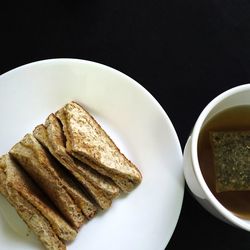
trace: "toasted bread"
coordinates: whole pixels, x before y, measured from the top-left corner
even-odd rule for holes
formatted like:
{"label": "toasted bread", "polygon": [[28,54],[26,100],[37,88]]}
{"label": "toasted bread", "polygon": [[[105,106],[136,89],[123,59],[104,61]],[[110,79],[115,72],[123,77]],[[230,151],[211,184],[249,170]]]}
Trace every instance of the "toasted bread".
{"label": "toasted bread", "polygon": [[140,172],[136,166],[123,155],[111,139],[96,121],[85,109],[75,102],[70,102],[63,107],[63,108],[56,112],[56,116],[59,118],[63,125],[63,129],[66,137],[66,148],[69,153],[81,161],[89,165],[101,174],[109,177],[125,192],[129,192],[141,182],[142,177]]}
{"label": "toasted bread", "polygon": [[39,210],[42,215],[47,219],[60,239],[67,241],[71,241],[75,239],[77,233],[62,217],[51,203],[40,190],[35,184],[32,180],[20,167],[19,165],[10,158],[9,153],[0,158],[1,170],[4,170],[6,177],[6,182],[8,187],[10,187],[17,192],[32,205]]}
{"label": "toasted bread", "polygon": [[77,205],[74,199],[71,195],[70,186],[67,181],[57,164],[52,158],[45,150],[36,139],[32,134],[27,134],[20,142],[13,146],[10,152],[11,156],[18,162],[33,179],[44,191],[48,195],[52,201],[71,224],[77,229],[85,222],[86,218],[82,213],[80,208]]}
{"label": "toasted bread", "polygon": [[12,169],[16,170],[17,168],[17,173],[13,173],[16,177],[16,174],[19,176],[20,171],[15,163],[11,162],[6,162],[6,157],[8,158],[8,156],[0,157],[0,192],[9,202],[16,210],[19,215],[27,225],[35,234],[47,250],[66,250],[66,246],[58,237],[55,231],[47,218],[30,202],[19,193],[14,187],[14,183],[8,181],[13,180],[11,175],[10,180],[9,179],[9,174],[13,174]]}
{"label": "toasted bread", "polygon": [[97,203],[102,209],[108,208],[111,204],[111,200],[119,195],[119,188],[110,180],[106,177],[93,170],[85,164],[80,162],[73,158],[66,152],[65,143],[65,139],[62,128],[60,123],[52,113],[46,120],[45,126],[41,125],[37,126],[33,132],[35,136],[42,145],[46,147],[55,158],[73,174],[76,178],[88,191]]}
{"label": "toasted bread", "polygon": [[75,164],[76,165],[77,165],[75,169],[79,169],[79,173],[80,173],[94,185],[99,189],[103,190],[104,195],[111,199],[115,198],[119,195],[120,191],[120,190],[114,183],[111,179],[99,174],[99,173],[92,169],[88,166],[87,165],[76,160],[69,155],[66,150],[66,140],[65,136],[63,132],[62,124],[60,122],[53,113],[46,120],[45,125],[47,129],[48,133],[48,136],[51,143],[54,148],[55,149],[59,151],[66,156],[66,158],[70,161],[68,157],[70,157]]}

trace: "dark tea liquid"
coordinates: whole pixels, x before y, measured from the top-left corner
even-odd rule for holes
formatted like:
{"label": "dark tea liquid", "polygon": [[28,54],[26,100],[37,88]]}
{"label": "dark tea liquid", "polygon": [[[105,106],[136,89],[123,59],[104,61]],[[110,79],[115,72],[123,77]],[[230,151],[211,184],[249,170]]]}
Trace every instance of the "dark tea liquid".
{"label": "dark tea liquid", "polygon": [[222,205],[228,209],[233,212],[238,216],[242,218],[250,219],[250,191],[229,191],[225,192],[217,193],[215,189],[215,170],[213,162],[213,157],[209,139],[209,131],[221,131],[244,130],[250,130],[250,105],[245,106],[237,106],[223,111],[217,114],[208,121],[203,128],[200,134],[198,144],[198,156],[199,162],[203,176],[209,188],[215,197],[219,200]]}

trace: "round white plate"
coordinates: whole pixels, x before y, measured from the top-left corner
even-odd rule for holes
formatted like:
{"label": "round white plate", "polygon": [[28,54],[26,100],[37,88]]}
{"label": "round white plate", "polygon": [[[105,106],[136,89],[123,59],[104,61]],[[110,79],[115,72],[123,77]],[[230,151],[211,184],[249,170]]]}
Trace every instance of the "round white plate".
{"label": "round white plate", "polygon": [[[140,186],[126,196],[115,200],[109,210],[99,215],[82,227],[75,241],[68,245],[68,250],[77,250],[81,249],[92,250],[102,249],[107,250],[163,250],[169,241],[176,225],[182,205],[184,189],[184,182],[182,164],[182,153],[178,138],[171,122],[166,114],[157,101],[140,85],[132,79],[116,70],[106,66],[88,61],[73,59],[51,59],[25,65],[10,71],[0,76],[0,112],[1,116],[0,131],[0,154],[4,154],[19,140],[27,133],[32,131],[36,125],[44,122],[46,117],[69,101],[74,100],[82,104],[95,117],[125,155],[136,164],[142,173],[143,180]],[[32,233],[28,232],[26,227],[3,197],[1,195],[0,206],[0,235],[1,249],[43,249]]]}

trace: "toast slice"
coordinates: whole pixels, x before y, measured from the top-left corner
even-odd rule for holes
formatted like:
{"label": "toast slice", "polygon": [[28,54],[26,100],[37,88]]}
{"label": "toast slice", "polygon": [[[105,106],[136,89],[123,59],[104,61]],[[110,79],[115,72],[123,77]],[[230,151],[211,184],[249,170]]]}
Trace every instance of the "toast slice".
{"label": "toast slice", "polygon": [[40,191],[32,180],[20,167],[17,163],[12,160],[8,153],[0,158],[0,165],[1,171],[4,171],[6,178],[6,185],[17,192],[33,206],[48,220],[56,234],[57,234],[59,238],[65,241],[73,241],[78,233],[61,217],[61,216],[58,212],[48,200],[42,192]]}
{"label": "toast slice", "polygon": [[56,117],[52,114],[46,119],[45,126],[41,125],[37,126],[33,132],[34,135],[41,144],[46,147],[55,158],[72,173],[79,182],[84,186],[94,199],[99,206],[103,209],[107,209],[111,204],[111,200],[118,196],[120,191],[118,187],[110,180],[104,176],[93,170],[85,164],[80,162],[75,159],[68,154],[65,147],[65,137],[63,133],[62,127],[60,123]]}
{"label": "toast slice", "polygon": [[72,194],[71,190],[72,186],[68,182],[65,176],[61,171],[57,164],[50,156],[35,138],[32,134],[27,134],[20,142],[13,146],[10,152],[11,156],[18,162],[33,179],[44,191],[50,198],[51,200],[57,207],[72,226],[77,229],[86,221],[86,218],[81,211],[81,210],[77,205]]}
{"label": "toast slice", "polygon": [[[48,134],[44,125],[39,125],[34,129],[33,134],[38,141],[48,150],[49,150],[52,155],[62,164],[64,161],[65,156],[60,154],[56,152],[58,151],[53,149],[52,143],[50,143],[48,136]],[[86,196],[82,191],[79,195],[75,194],[75,199],[79,202],[77,202],[83,213],[88,219],[91,219],[97,212],[97,208]],[[60,140],[58,139],[53,142],[53,144],[60,146]],[[75,187],[75,189],[80,189],[76,187],[76,183],[71,180],[69,180],[72,184],[70,185]],[[61,155],[62,158],[60,158],[60,155]]]}
{"label": "toast slice", "polygon": [[123,155],[112,140],[90,114],[85,109],[75,102],[70,102],[57,112],[56,115],[63,125],[64,133],[66,137],[66,148],[68,152],[76,158],[90,166],[100,173],[111,178],[124,192],[129,192],[141,182],[142,178],[141,174],[137,167]]}
{"label": "toast slice", "polygon": [[[20,171],[17,166],[13,162],[9,162],[8,156],[5,156],[0,159],[0,192],[16,210],[19,215],[22,219],[27,225],[35,234],[47,250],[66,250],[66,246],[63,241],[60,240],[57,235],[49,221],[38,209],[18,192],[14,187],[13,183],[9,181],[9,174],[13,174],[12,170],[17,170],[17,176]],[[12,181],[12,176],[10,178]]]}
{"label": "toast slice", "polygon": [[50,141],[52,145],[55,150],[60,152],[70,161],[69,156],[75,164],[76,168],[73,167],[73,169],[79,169],[79,173],[81,173],[82,174],[84,178],[88,179],[93,185],[102,190],[104,194],[107,198],[112,199],[116,198],[120,193],[120,189],[114,183],[111,179],[99,174],[99,173],[92,169],[88,166],[87,165],[76,160],[67,153],[66,148],[66,140],[65,136],[63,132],[62,124],[60,122],[53,113],[46,120],[45,124],[48,134],[49,141]]}

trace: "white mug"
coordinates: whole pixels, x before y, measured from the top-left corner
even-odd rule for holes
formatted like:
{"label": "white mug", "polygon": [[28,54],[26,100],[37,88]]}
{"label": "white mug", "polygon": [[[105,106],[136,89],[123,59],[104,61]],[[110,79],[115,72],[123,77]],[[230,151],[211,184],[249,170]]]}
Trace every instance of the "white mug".
{"label": "white mug", "polygon": [[233,88],[224,92],[211,101],[205,108],[201,113],[196,122],[192,132],[186,144],[184,151],[184,173],[187,185],[191,191],[198,202],[207,210],[212,214],[218,218],[230,224],[246,230],[250,232],[250,220],[244,219],[238,217],[233,213],[224,207],[215,197],[210,190],[206,183],[204,179],[199,165],[198,156],[198,140],[200,131],[209,119],[219,112],[231,107],[241,105],[250,105],[250,84],[245,84]]}

